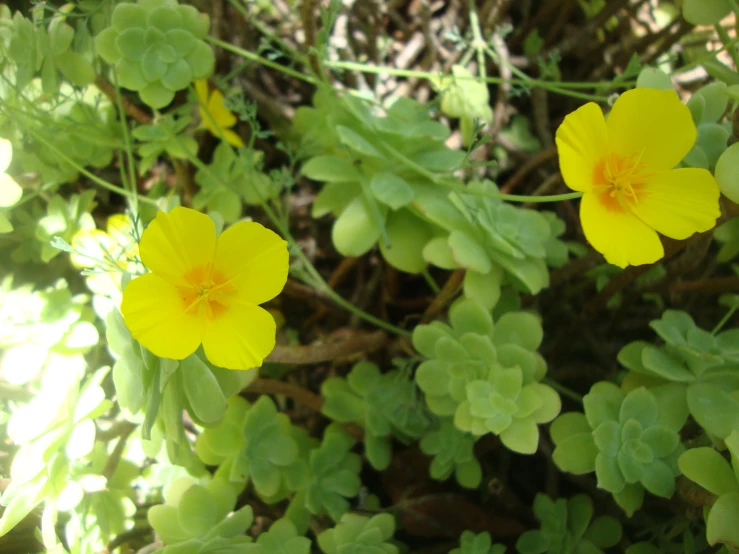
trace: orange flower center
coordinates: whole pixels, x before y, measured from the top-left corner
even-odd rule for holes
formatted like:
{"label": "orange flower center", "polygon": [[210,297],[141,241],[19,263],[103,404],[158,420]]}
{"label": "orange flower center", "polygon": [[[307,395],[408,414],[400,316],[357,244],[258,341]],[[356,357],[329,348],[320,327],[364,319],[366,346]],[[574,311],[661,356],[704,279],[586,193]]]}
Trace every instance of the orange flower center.
{"label": "orange flower center", "polygon": [[179,287],[180,295],[184,304],[186,313],[196,312],[198,316],[210,319],[217,317],[225,311],[228,303],[228,295],[235,290],[231,284],[231,280],[225,278],[223,274],[213,268],[212,263],[194,268],[187,272],[184,277],[189,286]]}
{"label": "orange flower center", "polygon": [[643,192],[645,181],[650,174],[645,171],[645,165],[641,163],[641,153],[637,153],[624,157],[618,155],[614,153],[610,153],[599,161],[595,166],[593,178],[594,190],[598,195],[600,202],[610,211],[622,212],[628,210],[634,204],[639,204],[639,195]]}

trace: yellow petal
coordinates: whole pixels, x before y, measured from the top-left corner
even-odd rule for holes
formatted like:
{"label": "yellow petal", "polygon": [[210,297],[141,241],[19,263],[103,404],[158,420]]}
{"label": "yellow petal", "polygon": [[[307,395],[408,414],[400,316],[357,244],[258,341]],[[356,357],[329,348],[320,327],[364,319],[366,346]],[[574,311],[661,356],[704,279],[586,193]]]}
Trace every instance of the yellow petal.
{"label": "yellow petal", "polygon": [[584,194],[581,201],[580,214],[583,230],[587,239],[595,249],[603,254],[609,263],[623,268],[629,265],[642,265],[656,262],[664,256],[664,250],[657,233],[627,209],[623,208],[606,193],[591,193]]}
{"label": "yellow petal", "polygon": [[638,196],[638,202],[632,205],[632,212],[653,229],[669,237],[676,239],[685,239],[697,232],[704,232],[714,227],[720,214],[719,201],[719,188],[713,176],[707,169],[683,168],[655,173],[647,179]]}
{"label": "yellow petal", "polygon": [[149,273],[139,277],[128,283],[124,289],[121,310],[124,320],[133,337],[158,357],[177,359],[183,359],[193,353],[201,342],[203,334],[203,320],[197,316],[197,312],[185,312],[185,305],[178,289],[169,282],[154,274]]}
{"label": "yellow petal", "polygon": [[258,306],[236,302],[226,306],[215,316],[206,320],[203,342],[204,351],[209,361],[217,366],[229,369],[248,369],[261,366],[264,358],[274,349],[276,328],[274,319],[267,311]]}
{"label": "yellow petal", "polygon": [[207,80],[198,80],[194,83],[195,85],[196,93],[200,104],[204,107],[208,105],[208,84]]}
{"label": "yellow petal", "polygon": [[23,191],[22,189],[13,178],[6,174],[0,172],[0,207],[10,207],[16,204],[21,199]]}
{"label": "yellow petal", "polygon": [[222,128],[226,128],[234,126],[237,120],[236,116],[231,112],[225,108],[223,94],[218,90],[214,90],[209,100],[207,109],[218,127]]}
{"label": "yellow petal", "polygon": [[194,270],[202,270],[213,261],[216,240],[214,223],[208,216],[190,208],[175,207],[169,214],[160,211],[143,233],[140,244],[140,255],[143,262],[151,271],[175,285],[184,286],[188,284],[186,276]]}
{"label": "yellow petal", "polygon": [[277,296],[283,288],[287,279],[289,260],[286,242],[272,231],[255,222],[239,222],[226,229],[217,240],[214,268],[230,285],[241,302],[252,304],[261,304]]}
{"label": "yellow petal", "polygon": [[4,173],[10,165],[12,159],[13,151],[12,143],[8,140],[0,137],[0,174]]}
{"label": "yellow petal", "polygon": [[611,150],[623,159],[636,154],[647,171],[660,171],[674,168],[692,148],[696,140],[697,132],[689,110],[680,100],[674,91],[641,88],[625,92],[617,99],[607,120],[607,126]]}
{"label": "yellow petal", "polygon": [[601,108],[596,104],[591,102],[583,106],[567,116],[556,132],[556,143],[558,151],[560,168],[564,181],[569,188],[578,191],[590,191],[593,184],[593,177],[596,165],[608,155],[608,139],[605,120]]}
{"label": "yellow petal", "polygon": [[244,143],[240,136],[234,132],[228,129],[222,129],[224,139],[230,144],[235,147],[238,148],[244,147]]}
{"label": "yellow petal", "polygon": [[104,232],[98,229],[91,229],[77,232],[73,237],[70,244],[77,253],[70,254],[70,260],[73,265],[78,268],[91,268],[102,263],[106,258],[106,253],[111,251],[112,244],[111,237]]}

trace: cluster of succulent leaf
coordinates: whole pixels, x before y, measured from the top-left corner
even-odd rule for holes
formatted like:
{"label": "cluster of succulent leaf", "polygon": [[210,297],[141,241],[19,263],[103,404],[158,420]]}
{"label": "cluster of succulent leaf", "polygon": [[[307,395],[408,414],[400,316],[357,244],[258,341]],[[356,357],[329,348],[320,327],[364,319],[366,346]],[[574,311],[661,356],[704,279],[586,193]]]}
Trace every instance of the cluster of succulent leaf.
{"label": "cluster of succulent leaf", "polygon": [[515,452],[531,454],[537,450],[539,438],[539,426],[554,419],[560,411],[560,398],[555,390],[540,382],[546,373],[546,363],[536,351],[544,335],[538,317],[530,313],[513,311],[503,314],[495,323],[488,309],[471,299],[460,299],[449,309],[449,325],[439,321],[415,327],[413,334],[413,345],[426,359],[417,369],[416,382],[423,392],[429,409],[438,416],[452,418],[456,427],[475,436],[491,433],[499,436],[504,445]]}
{"label": "cluster of succulent leaf", "polygon": [[611,493],[618,504],[631,516],[642,504],[645,489],[655,495],[670,499],[675,490],[675,479],[680,473],[676,461],[683,449],[679,433],[689,416],[684,395],[678,386],[670,384],[649,388],[640,387],[625,393],[612,383],[598,382],[583,399],[584,413],[570,412],[561,415],[551,424],[550,433],[556,447],[553,454],[554,461],[561,470],[576,474],[595,472],[599,487]]}
{"label": "cluster of succulent leaf", "polygon": [[628,389],[642,385],[652,386],[664,383],[674,383],[685,397],[690,414],[709,435],[723,440],[735,429],[739,428],[739,327],[715,333],[699,328],[688,314],[680,311],[666,310],[660,319],[652,321],[650,325],[663,341],[665,345],[657,346],[641,341],[631,342],[619,352],[618,361],[631,371],[624,380],[624,388]]}
{"label": "cluster of succulent leaf", "polygon": [[113,65],[118,83],[123,87],[138,92],[143,102],[154,108],[163,108],[172,102],[176,92],[186,88],[195,80],[208,78],[214,70],[215,57],[211,48],[204,40],[210,27],[210,18],[192,6],[179,4],[176,0],[138,0],[135,4],[123,3],[116,5],[112,15],[111,26],[103,30],[96,36],[95,43],[98,53],[106,62]]}
{"label": "cluster of succulent leaf", "polygon": [[535,498],[533,507],[535,515],[541,523],[540,529],[523,532],[517,541],[516,548],[520,554],[603,554],[603,549],[613,547],[622,539],[622,525],[612,516],[601,516],[593,520],[593,502],[586,494],[580,494],[568,499],[561,498],[553,501],[546,495],[539,493]]}
{"label": "cluster of succulent leaf", "polygon": [[[498,190],[492,182],[472,183],[466,188],[450,174],[466,162],[466,153],[449,149],[444,143],[449,134],[448,127],[432,119],[427,107],[411,99],[400,99],[387,108],[382,118],[365,103],[348,95],[337,96],[332,92],[321,90],[314,96],[314,108],[300,107],[296,113],[295,125],[301,136],[301,152],[307,158],[301,171],[304,175],[324,184],[313,205],[313,217],[319,217],[331,213],[337,217],[331,232],[334,245],[343,256],[358,256],[368,252],[376,243],[387,262],[405,272],[420,273],[429,263],[447,269],[462,267],[473,273],[466,280],[465,291],[492,307],[500,293],[498,288],[508,280],[523,290],[536,293],[549,284],[547,264],[557,266],[567,260],[567,248],[557,238],[565,229],[555,216],[516,207],[491,198]],[[471,191],[467,194],[452,192],[454,186]]]}
{"label": "cluster of succulent leaf", "polygon": [[7,58],[5,63],[12,64],[11,71],[5,74],[18,89],[24,89],[34,77],[39,77],[42,91],[48,95],[55,95],[64,81],[76,86],[83,86],[93,82],[96,74],[92,64],[90,33],[84,23],[79,23],[74,28],[75,18],[67,16],[75,7],[71,4],[67,4],[50,17],[46,7],[42,3],[31,10],[32,19],[28,19],[18,12],[12,17],[9,7],[4,4],[0,8],[0,25],[4,54]]}

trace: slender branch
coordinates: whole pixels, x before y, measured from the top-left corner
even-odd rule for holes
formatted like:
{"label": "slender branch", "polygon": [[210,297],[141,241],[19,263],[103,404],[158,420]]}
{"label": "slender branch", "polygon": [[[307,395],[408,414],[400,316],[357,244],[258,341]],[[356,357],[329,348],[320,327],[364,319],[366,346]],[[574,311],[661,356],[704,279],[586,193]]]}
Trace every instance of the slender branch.
{"label": "slender branch", "polygon": [[439,293],[429,305],[421,319],[422,324],[428,322],[435,318],[452,300],[458,292],[463,282],[465,271],[461,269],[456,269],[450,276]]}
{"label": "slender branch", "polygon": [[358,354],[376,351],[383,347],[387,340],[387,335],[382,331],[375,331],[371,333],[356,333],[341,341],[315,344],[302,346],[277,345],[266,360],[274,363],[297,364],[312,364],[336,360]]}
{"label": "slender branch", "polygon": [[269,394],[281,394],[301,403],[313,411],[320,413],[324,402],[323,398],[307,389],[293,383],[265,378],[256,378],[245,390],[250,393]]}
{"label": "slender branch", "polygon": [[[125,97],[121,97],[121,101],[125,113],[140,123],[145,124],[151,124],[153,120],[151,116],[132,103]],[[117,101],[116,89],[106,78],[100,75],[97,75],[94,85],[107,97],[115,104]]]}

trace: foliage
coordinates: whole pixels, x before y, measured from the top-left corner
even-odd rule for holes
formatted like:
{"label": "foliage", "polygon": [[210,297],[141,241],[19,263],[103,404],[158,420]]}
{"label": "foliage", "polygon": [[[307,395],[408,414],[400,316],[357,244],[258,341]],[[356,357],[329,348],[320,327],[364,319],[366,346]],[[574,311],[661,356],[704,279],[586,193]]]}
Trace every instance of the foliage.
{"label": "foliage", "polygon": [[626,388],[672,382],[684,392],[690,413],[707,432],[720,438],[726,438],[739,421],[739,348],[739,330],[733,329],[714,334],[699,328],[687,313],[670,310],[666,310],[660,319],[651,322],[650,326],[665,342],[664,346],[658,347],[639,341],[628,344],[619,352],[618,361],[632,371],[623,382]]}
{"label": "foliage", "polygon": [[587,495],[583,494],[567,499],[558,499],[554,501],[542,494],[537,494],[534,504],[534,511],[541,524],[541,530],[526,531],[517,541],[516,548],[520,554],[568,554],[603,553],[602,549],[614,546],[621,540],[622,528],[618,520],[609,516],[601,516],[592,521],[593,503]]}
{"label": "foliage", "polygon": [[499,435],[504,445],[515,452],[532,453],[537,449],[539,435],[538,424],[550,422],[560,412],[560,401],[557,392],[540,382],[546,371],[546,363],[536,352],[542,337],[541,325],[534,315],[523,312],[510,312],[503,315],[495,324],[488,310],[474,300],[466,299],[456,302],[450,310],[450,325],[439,322],[417,326],[412,337],[415,348],[428,359],[418,367],[416,381],[425,394],[426,401],[431,411],[442,416],[454,416],[454,423],[459,429],[479,436],[488,433]]}
{"label": "foliage", "polygon": [[654,495],[670,498],[675,490],[675,477],[679,474],[677,459],[684,449],[680,440],[679,432],[688,417],[687,405],[677,385],[664,385],[650,389],[640,387],[625,394],[611,383],[598,382],[583,399],[585,413],[571,412],[562,415],[553,422],[550,433],[556,446],[552,457],[561,470],[582,475],[595,471],[599,487],[609,491],[627,514],[632,514],[642,505],[645,489]]}
{"label": "foliage", "polygon": [[428,429],[430,422],[424,407],[421,403],[413,382],[400,369],[381,373],[377,365],[367,362],[360,362],[353,367],[346,379],[336,377],[325,380],[321,388],[325,401],[322,411],[325,415],[336,421],[362,425],[366,434],[364,438],[367,459],[376,470],[385,470],[391,461],[392,450],[390,437],[393,435],[406,440],[419,437]]}
{"label": "foliage", "polygon": [[111,26],[100,32],[94,40],[99,54],[106,62],[113,65],[118,81],[122,87],[139,92],[142,101],[154,108],[162,108],[171,103],[176,92],[189,86],[192,81],[209,77],[213,72],[215,60],[213,52],[204,40],[210,25],[209,17],[197,11],[193,6],[181,5],[175,0],[138,0],[136,4],[118,4],[112,12]]}
{"label": "foliage", "polygon": [[[738,10],[733,0],[654,1],[628,9],[603,1],[412,3],[402,11],[390,2],[206,2],[190,0],[79,0],[0,4],[0,432],[0,551],[87,554],[128,552],[182,554],[391,554],[429,550],[456,554],[551,553],[702,554],[739,552],[739,297],[733,294],[739,272],[739,110],[739,57],[726,18]],[[238,315],[186,352],[182,349],[223,315]],[[649,260],[604,247],[614,244],[653,254]],[[618,265],[655,263],[625,270],[604,262],[593,247]],[[265,301],[263,318],[244,315]],[[168,276],[166,291],[151,284]],[[665,190],[653,184],[669,174]]]}
{"label": "foliage", "polygon": [[725,441],[731,457],[731,464],[717,451],[708,447],[700,447],[685,451],[678,460],[679,466],[683,474],[715,496],[705,510],[707,540],[711,545],[722,544],[739,549],[739,532],[736,523],[739,513],[739,432],[735,428]]}
{"label": "foliage", "polygon": [[452,550],[449,554],[504,554],[506,549],[504,545],[496,544],[492,544],[492,538],[488,532],[484,532],[477,535],[470,531],[464,531],[460,538],[460,547]]}
{"label": "foliage", "polygon": [[192,554],[221,551],[227,548],[229,552],[241,553],[250,551],[243,546],[252,542],[252,538],[242,535],[253,523],[253,514],[250,506],[246,506],[229,515],[235,504],[239,490],[227,481],[216,478],[203,485],[186,478],[182,478],[174,482],[165,492],[165,503],[153,506],[148,513],[148,520],[160,538],[167,546],[161,551],[165,554]]}
{"label": "foliage", "polygon": [[391,542],[395,529],[394,518],[389,514],[379,514],[371,518],[353,514],[345,514],[334,528],[323,532],[318,537],[318,543],[322,551],[326,554],[341,554],[345,552],[374,552],[386,554],[398,554],[399,548]]}

